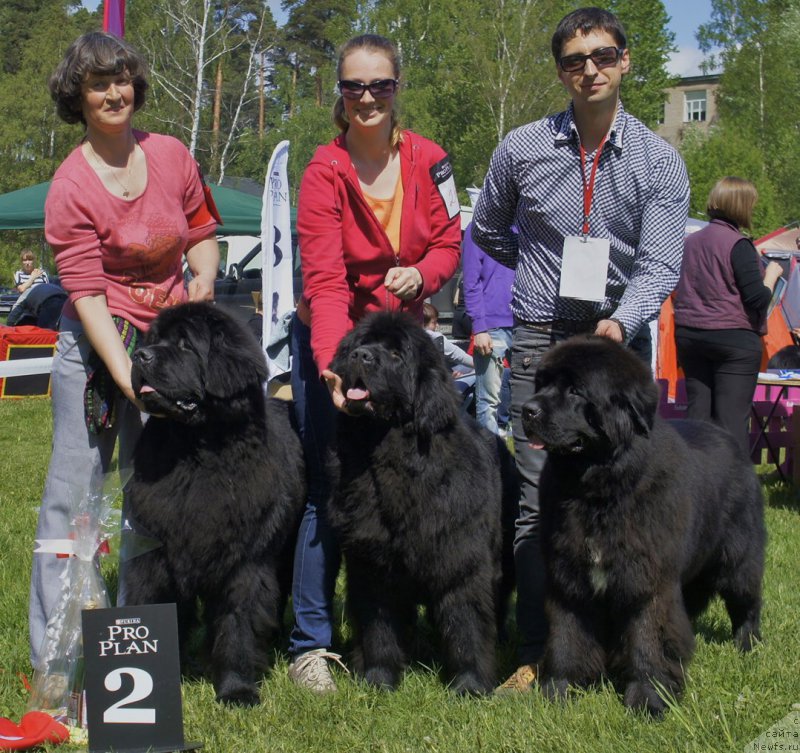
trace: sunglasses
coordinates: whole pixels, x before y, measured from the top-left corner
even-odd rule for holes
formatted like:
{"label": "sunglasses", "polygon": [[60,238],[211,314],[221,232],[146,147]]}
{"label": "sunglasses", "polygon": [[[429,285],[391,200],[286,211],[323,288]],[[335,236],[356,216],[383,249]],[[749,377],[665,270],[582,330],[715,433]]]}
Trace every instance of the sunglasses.
{"label": "sunglasses", "polygon": [[386,98],[392,96],[396,90],[398,85],[398,81],[394,79],[383,79],[367,84],[350,80],[340,80],[338,83],[340,94],[347,99],[357,100],[361,98],[367,89],[373,98]]}
{"label": "sunglasses", "polygon": [[583,71],[587,60],[591,59],[594,65],[599,69],[616,65],[624,52],[624,48],[610,47],[603,47],[595,50],[588,54],[584,55],[578,54],[561,57],[558,61],[559,65],[564,72],[574,72]]}

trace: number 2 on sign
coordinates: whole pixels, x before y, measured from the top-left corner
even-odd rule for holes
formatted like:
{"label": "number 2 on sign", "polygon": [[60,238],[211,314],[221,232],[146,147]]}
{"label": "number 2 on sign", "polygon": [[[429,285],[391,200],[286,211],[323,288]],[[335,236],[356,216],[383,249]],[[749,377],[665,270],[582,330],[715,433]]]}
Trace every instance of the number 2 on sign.
{"label": "number 2 on sign", "polygon": [[114,670],[107,674],[104,683],[107,690],[111,692],[119,691],[122,686],[122,675],[129,675],[133,680],[133,687],[130,693],[104,711],[103,718],[104,723],[113,724],[156,724],[156,710],[152,708],[142,708],[130,709],[125,706],[144,700],[153,692],[153,680],[150,674],[142,669],[130,667],[123,667]]}

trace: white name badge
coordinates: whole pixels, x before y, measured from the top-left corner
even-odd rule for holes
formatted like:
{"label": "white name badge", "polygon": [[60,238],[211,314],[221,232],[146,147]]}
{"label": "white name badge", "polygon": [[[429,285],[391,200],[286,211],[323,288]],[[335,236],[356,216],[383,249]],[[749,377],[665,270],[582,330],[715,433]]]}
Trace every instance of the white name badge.
{"label": "white name badge", "polygon": [[562,297],[602,303],[605,297],[610,251],[610,244],[608,239],[588,237],[568,236],[564,238],[559,294]]}

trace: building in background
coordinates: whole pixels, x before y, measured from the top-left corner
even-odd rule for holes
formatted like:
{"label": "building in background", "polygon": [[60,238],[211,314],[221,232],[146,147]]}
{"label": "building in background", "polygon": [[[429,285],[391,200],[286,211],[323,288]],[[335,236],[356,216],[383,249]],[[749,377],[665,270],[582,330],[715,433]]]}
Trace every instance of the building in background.
{"label": "building in background", "polygon": [[656,132],[676,148],[689,129],[700,129],[705,131],[716,122],[716,94],[719,84],[720,75],[705,75],[681,78],[676,85],[667,89],[667,99],[664,105],[664,114]]}

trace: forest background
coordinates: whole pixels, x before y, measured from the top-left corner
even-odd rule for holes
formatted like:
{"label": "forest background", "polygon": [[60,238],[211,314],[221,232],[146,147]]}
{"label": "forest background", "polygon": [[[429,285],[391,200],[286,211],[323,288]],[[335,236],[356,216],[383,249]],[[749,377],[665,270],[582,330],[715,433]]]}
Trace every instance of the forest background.
{"label": "forest background", "polygon": [[[451,155],[459,189],[481,184],[493,149],[510,129],[563,108],[568,100],[556,76],[549,41],[557,20],[579,4],[557,0],[282,0],[286,23],[279,28],[265,0],[127,0],[126,38],[143,52],[151,67],[147,106],[136,116],[137,128],[176,135],[190,148],[212,182],[232,175],[262,182],[271,150],[283,138],[291,141],[289,179],[294,191],[315,148],[335,135],[330,114],[334,100],[336,48],[353,34],[368,32],[384,33],[397,43],[402,57],[401,117],[403,124],[440,143]],[[754,181],[760,193],[753,230],[756,237],[800,217],[800,64],[800,2],[796,0],[712,0],[711,20],[699,28],[698,41],[712,69],[722,71],[718,100],[718,123],[707,133],[689,132],[680,145],[691,179],[693,216],[702,217],[709,188],[721,175],[736,174]],[[47,90],[47,80],[72,39],[102,25],[102,8],[91,12],[75,0],[2,0],[0,7],[0,193],[46,181],[81,137],[81,128],[59,122]],[[666,88],[674,81],[665,68],[675,43],[662,0],[611,0],[603,5],[618,14],[628,31],[633,71],[623,82],[622,99],[627,110],[654,128],[662,114]],[[52,260],[40,232],[5,232],[0,235],[0,285],[10,283],[21,248],[33,247],[53,272]]]}

